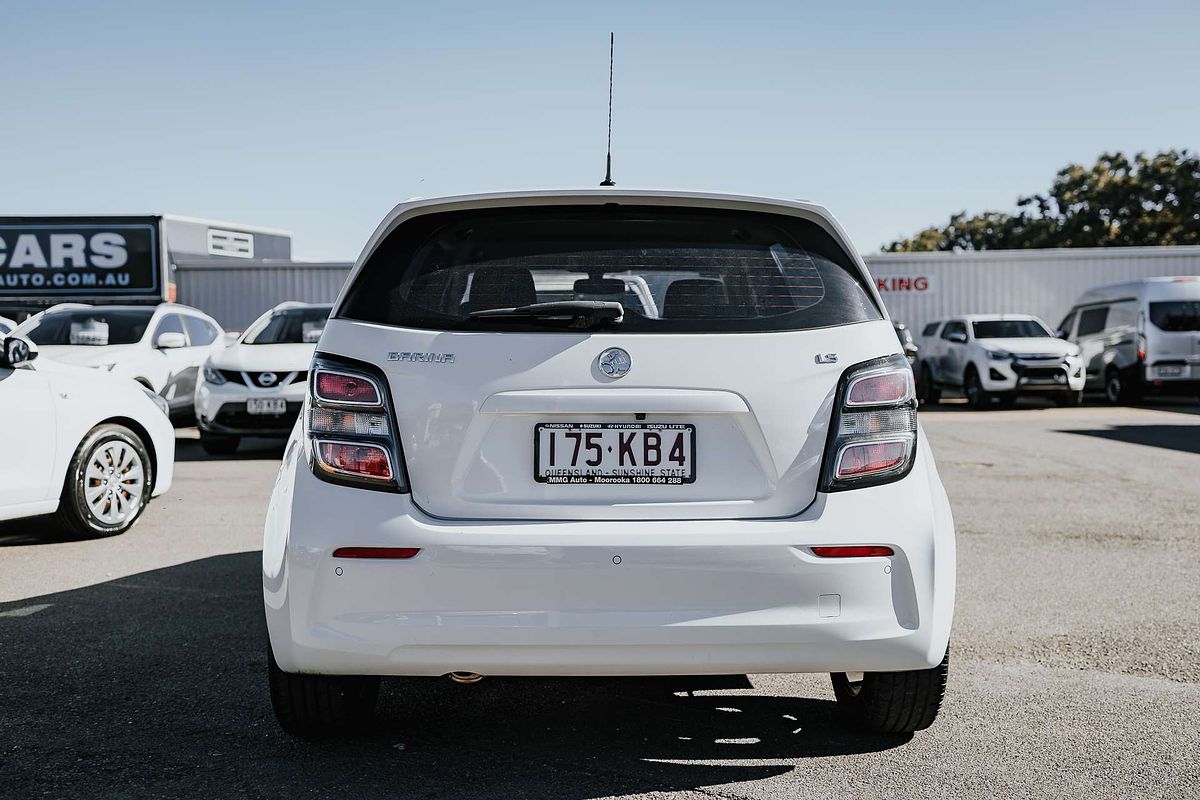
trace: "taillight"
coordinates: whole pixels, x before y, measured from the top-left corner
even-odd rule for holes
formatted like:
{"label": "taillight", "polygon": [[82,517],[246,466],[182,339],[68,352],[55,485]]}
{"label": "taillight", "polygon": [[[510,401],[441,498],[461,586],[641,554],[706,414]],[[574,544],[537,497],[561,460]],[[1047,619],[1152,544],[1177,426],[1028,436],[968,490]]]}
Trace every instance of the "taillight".
{"label": "taillight", "polygon": [[1147,354],[1147,342],[1145,334],[1145,316],[1144,312],[1139,312],[1136,324],[1136,351],[1138,362],[1144,362]]}
{"label": "taillight", "polygon": [[912,370],[900,354],[857,364],[847,369],[839,382],[825,455],[821,489],[830,492],[881,484],[900,479],[910,471],[916,451],[916,401]]}
{"label": "taillight", "polygon": [[389,491],[408,491],[407,483],[384,376],[369,364],[318,353],[314,359],[310,373],[304,428],[309,445],[310,462],[316,475],[327,481]]}

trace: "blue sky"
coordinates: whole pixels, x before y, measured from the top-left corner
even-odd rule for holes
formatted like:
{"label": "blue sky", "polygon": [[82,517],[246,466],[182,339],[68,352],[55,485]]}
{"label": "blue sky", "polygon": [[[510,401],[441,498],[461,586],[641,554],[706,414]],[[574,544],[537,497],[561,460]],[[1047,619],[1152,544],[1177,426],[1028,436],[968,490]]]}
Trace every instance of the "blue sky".
{"label": "blue sky", "polygon": [[608,31],[617,31],[614,172],[619,185],[726,190],[816,200],[832,208],[864,253],[961,210],[1011,209],[1017,196],[1046,189],[1056,169],[1072,161],[1090,163],[1101,151],[1200,147],[1200,58],[1195,55],[1200,3],[1011,2],[1007,3],[498,3],[19,2],[0,0],[3,112],[0,116],[0,214],[171,212],[293,230],[296,257],[354,259],[383,213],[406,197],[537,186],[595,185],[603,175]]}

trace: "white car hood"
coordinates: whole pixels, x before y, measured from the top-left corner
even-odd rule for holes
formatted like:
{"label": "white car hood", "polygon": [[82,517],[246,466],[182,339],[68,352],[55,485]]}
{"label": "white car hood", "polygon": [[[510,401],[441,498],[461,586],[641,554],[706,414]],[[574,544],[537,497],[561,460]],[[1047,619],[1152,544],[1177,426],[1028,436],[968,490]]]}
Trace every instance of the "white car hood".
{"label": "white car hood", "polygon": [[1019,338],[999,338],[977,339],[978,343],[985,348],[995,350],[1003,350],[1016,355],[1047,355],[1064,356],[1078,354],[1078,347],[1072,343],[1052,337],[1021,337]]}
{"label": "white car hood", "polygon": [[48,359],[71,365],[91,367],[121,362],[125,357],[134,355],[137,344],[125,345],[92,346],[86,345],[51,345],[37,346],[40,359]]}
{"label": "white car hood", "polygon": [[253,372],[268,371],[283,373],[308,370],[315,351],[315,343],[247,345],[236,343],[213,354],[209,360],[210,365],[218,369]]}

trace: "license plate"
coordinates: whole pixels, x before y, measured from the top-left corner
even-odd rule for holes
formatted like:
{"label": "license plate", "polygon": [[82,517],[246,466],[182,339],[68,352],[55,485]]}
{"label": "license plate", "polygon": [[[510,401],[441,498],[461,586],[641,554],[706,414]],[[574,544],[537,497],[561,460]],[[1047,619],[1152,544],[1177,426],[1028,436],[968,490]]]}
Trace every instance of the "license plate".
{"label": "license plate", "polygon": [[1184,374],[1185,367],[1181,365],[1166,365],[1157,367],[1158,374],[1162,377],[1178,377]]}
{"label": "license plate", "polygon": [[286,400],[279,398],[255,398],[247,400],[247,413],[254,415],[281,415],[287,411]]}
{"label": "license plate", "polygon": [[534,433],[535,479],[540,483],[563,484],[641,484],[660,485],[689,484],[695,481],[696,426],[689,424],[626,423],[537,423]]}

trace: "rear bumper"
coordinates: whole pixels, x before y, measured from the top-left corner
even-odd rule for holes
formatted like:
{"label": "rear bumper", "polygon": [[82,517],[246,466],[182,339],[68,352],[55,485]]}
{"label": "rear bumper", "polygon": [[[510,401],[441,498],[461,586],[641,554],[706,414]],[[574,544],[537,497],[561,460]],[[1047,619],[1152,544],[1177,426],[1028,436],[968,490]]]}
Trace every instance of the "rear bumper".
{"label": "rear bumper", "polygon": [[[284,670],[333,674],[438,675],[460,670],[499,675],[629,675],[918,669],[938,664],[948,642],[954,594],[954,540],[951,513],[927,447],[922,445],[914,471],[898,483],[820,497],[799,517],[776,520],[500,523],[434,520],[412,505],[409,496],[357,490],[317,481],[309,471],[297,442],[291,442],[268,511],[263,552],[265,613],[275,656]],[[333,559],[332,549],[345,545],[420,547],[417,557],[399,561]],[[894,547],[895,556],[854,559],[819,559],[807,548],[823,544],[885,544]]]}

